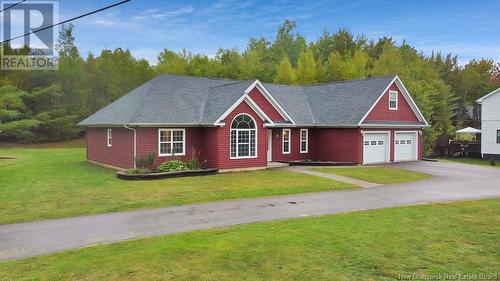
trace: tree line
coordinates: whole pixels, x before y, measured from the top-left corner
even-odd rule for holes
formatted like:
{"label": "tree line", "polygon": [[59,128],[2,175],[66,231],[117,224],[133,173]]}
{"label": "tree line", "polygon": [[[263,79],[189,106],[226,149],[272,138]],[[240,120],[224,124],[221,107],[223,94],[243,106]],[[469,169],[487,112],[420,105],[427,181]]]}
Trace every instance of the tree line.
{"label": "tree line", "polygon": [[[439,52],[426,56],[405,42],[398,44],[390,37],[383,37],[372,41],[361,35],[356,36],[346,29],[341,29],[334,33],[326,31],[314,41],[309,42],[297,31],[294,21],[285,20],[273,38],[250,38],[245,50],[219,49],[214,57],[201,54],[194,54],[186,50],[179,52],[165,49],[159,54],[157,65],[151,65],[147,60],[134,58],[129,51],[119,48],[114,50],[104,49],[99,55],[90,54],[83,59],[75,43],[72,25],[63,26],[60,31],[57,48],[59,71],[0,71],[0,141],[39,142],[66,140],[81,136],[82,132],[76,123],[160,73],[236,79],[257,79],[267,82],[303,85],[325,82],[346,80],[393,74],[399,75],[431,126],[425,133],[425,148],[429,152],[436,137],[443,135],[453,136],[455,128],[477,124],[473,112],[476,99],[500,86],[500,64],[490,59],[472,60],[460,67],[456,56],[449,54],[443,55]],[[3,53],[28,53],[28,49],[13,51],[7,45]]]}

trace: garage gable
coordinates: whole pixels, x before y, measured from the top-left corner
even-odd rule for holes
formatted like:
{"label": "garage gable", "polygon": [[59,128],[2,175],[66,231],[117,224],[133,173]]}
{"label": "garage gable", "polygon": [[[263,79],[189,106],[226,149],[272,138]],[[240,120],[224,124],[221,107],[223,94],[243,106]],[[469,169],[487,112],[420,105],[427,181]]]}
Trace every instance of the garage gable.
{"label": "garage gable", "polygon": [[368,121],[387,121],[387,123],[400,122],[420,122],[427,125],[427,123],[417,106],[398,77],[396,76],[372,106],[359,123],[360,125]]}
{"label": "garage gable", "polygon": [[[366,120],[389,121],[406,121],[410,122],[414,121],[417,122],[419,121],[416,115],[411,108],[408,102],[397,85],[394,82],[386,91],[379,100],[366,118]],[[390,93],[396,93],[396,105],[395,109],[391,109],[389,103],[389,99]]]}

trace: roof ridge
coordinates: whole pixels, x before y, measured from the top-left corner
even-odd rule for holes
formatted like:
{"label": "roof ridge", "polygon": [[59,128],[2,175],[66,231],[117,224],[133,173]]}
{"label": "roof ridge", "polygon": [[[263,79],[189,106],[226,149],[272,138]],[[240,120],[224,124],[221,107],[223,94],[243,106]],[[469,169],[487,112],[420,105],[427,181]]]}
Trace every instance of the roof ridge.
{"label": "roof ridge", "polygon": [[156,77],[161,76],[171,76],[178,77],[193,78],[202,79],[213,80],[218,81],[216,80],[223,81],[246,81],[244,80],[240,80],[228,78],[218,77],[208,77],[202,76],[188,75],[184,75],[168,73],[161,73],[156,76]]}
{"label": "roof ridge", "polygon": [[222,84],[221,85],[209,86],[208,88],[212,89],[215,88],[223,87],[233,85],[246,83],[253,81],[251,80],[231,80],[235,82]]}
{"label": "roof ridge", "polygon": [[[347,83],[351,82],[372,80],[376,79],[389,78],[393,78],[397,76],[396,74],[390,74],[386,75],[376,76],[371,77],[354,79],[346,80],[339,80],[303,85],[286,84],[269,82],[260,82],[266,84],[278,85],[282,86],[302,88],[315,86],[332,84]],[[170,76],[191,78],[204,79],[218,81],[222,81],[233,82],[225,84],[212,87],[218,87],[226,85],[238,84],[239,83],[258,80],[258,78],[253,79],[249,79],[243,80],[226,78],[216,77],[208,77],[189,75],[183,75],[164,73],[162,73],[157,76]]]}
{"label": "roof ridge", "polygon": [[303,87],[308,87],[324,85],[335,84],[345,83],[361,81],[373,80],[377,79],[388,78],[393,78],[397,76],[398,75],[392,74],[391,75],[387,75],[379,76],[364,78],[355,79],[347,80],[341,80],[325,82],[312,84],[307,85],[303,85]]}

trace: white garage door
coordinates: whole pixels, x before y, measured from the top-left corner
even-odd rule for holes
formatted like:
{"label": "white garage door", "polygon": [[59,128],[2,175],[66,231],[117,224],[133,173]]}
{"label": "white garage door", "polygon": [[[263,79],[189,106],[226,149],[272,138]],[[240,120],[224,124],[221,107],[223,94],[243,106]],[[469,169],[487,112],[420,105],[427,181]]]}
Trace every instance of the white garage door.
{"label": "white garage door", "polygon": [[363,163],[366,164],[386,162],[388,161],[388,154],[389,148],[388,133],[365,133],[363,141]]}
{"label": "white garage door", "polygon": [[395,147],[394,161],[411,161],[417,159],[417,147],[416,134],[415,132],[405,133],[399,133],[395,132],[395,141],[394,145]]}

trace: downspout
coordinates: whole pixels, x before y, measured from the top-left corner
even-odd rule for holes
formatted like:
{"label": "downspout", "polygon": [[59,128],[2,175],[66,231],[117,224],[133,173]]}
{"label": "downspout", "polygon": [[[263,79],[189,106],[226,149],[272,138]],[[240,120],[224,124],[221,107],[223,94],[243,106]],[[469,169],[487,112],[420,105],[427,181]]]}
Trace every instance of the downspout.
{"label": "downspout", "polygon": [[129,130],[132,130],[133,132],[134,137],[133,152],[133,166],[135,170],[136,168],[136,129],[129,127],[126,125],[124,125],[124,129],[125,128]]}

